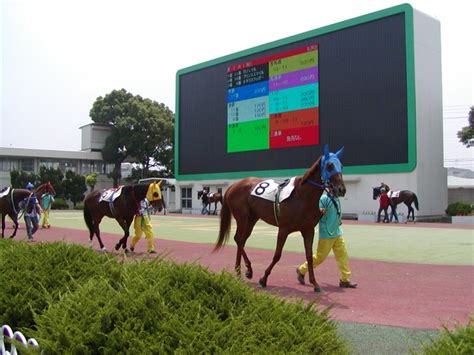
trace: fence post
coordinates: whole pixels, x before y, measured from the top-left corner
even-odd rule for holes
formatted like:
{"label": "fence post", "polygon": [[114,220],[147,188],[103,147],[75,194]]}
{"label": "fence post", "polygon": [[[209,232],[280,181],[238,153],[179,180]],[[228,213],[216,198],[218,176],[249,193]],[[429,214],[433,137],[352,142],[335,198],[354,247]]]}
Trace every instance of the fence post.
{"label": "fence post", "polygon": [[[10,326],[6,325],[1,326],[0,341],[0,355],[18,355],[16,347],[12,342],[12,340],[16,340],[26,347],[34,347],[39,348],[38,342],[33,338],[26,340],[26,337],[19,331],[13,332]],[[9,345],[10,350],[7,352],[7,345]]]}

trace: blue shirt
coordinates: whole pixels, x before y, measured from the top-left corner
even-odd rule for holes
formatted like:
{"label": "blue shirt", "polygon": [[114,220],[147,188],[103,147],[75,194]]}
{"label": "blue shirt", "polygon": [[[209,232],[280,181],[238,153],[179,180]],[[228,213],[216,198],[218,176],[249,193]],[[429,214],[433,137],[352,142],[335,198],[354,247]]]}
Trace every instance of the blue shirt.
{"label": "blue shirt", "polygon": [[319,222],[319,238],[325,239],[326,238],[335,238],[340,236],[344,233],[341,227],[341,207],[339,199],[335,196],[330,197],[325,194],[321,196],[319,203],[319,209],[325,209],[325,214],[321,218]]}

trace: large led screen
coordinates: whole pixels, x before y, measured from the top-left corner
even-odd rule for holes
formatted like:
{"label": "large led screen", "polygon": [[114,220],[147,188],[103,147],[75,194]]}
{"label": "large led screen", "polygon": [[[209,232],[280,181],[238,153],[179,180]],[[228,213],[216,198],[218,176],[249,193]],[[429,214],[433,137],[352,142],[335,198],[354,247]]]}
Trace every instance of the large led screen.
{"label": "large led screen", "polygon": [[408,4],[392,8],[250,49],[180,70],[177,74],[176,96],[175,175],[180,180],[241,178],[247,176],[287,176],[300,175],[321,155],[324,144],[328,143],[332,152],[345,146],[343,161],[345,174],[356,173],[404,172],[413,170],[416,165],[416,128],[413,62],[413,10]]}
{"label": "large led screen", "polygon": [[318,106],[318,69],[317,64],[318,48],[316,44],[261,58],[228,67],[227,128],[227,152],[235,152],[314,145],[319,143],[318,120],[319,115]]}

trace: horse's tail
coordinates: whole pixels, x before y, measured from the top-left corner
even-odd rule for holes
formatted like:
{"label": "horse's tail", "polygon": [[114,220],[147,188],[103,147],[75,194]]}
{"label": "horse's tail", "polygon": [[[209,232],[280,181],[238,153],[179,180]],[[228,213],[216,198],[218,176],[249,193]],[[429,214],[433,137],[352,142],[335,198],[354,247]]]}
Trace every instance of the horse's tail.
{"label": "horse's tail", "polygon": [[90,211],[86,203],[84,204],[83,213],[85,222],[91,234],[94,230],[94,226],[92,216]]}
{"label": "horse's tail", "polygon": [[226,202],[225,198],[221,200],[222,207],[220,213],[220,226],[218,239],[214,248],[213,252],[217,251],[225,245],[229,239],[231,223],[231,212]]}
{"label": "horse's tail", "polygon": [[417,210],[419,210],[419,205],[417,195],[414,193],[413,192],[414,198],[414,203]]}

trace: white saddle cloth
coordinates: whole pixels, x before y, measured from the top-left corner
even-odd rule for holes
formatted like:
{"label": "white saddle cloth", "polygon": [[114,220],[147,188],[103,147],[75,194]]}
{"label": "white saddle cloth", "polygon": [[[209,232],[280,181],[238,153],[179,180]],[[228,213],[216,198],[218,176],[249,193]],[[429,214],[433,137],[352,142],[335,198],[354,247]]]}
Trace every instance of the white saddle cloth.
{"label": "white saddle cloth", "polygon": [[[276,182],[272,179],[268,179],[261,182],[255,186],[251,193],[253,196],[265,199],[270,201],[275,202],[275,198],[278,188],[280,184]],[[282,202],[290,196],[294,188],[294,184],[296,177],[292,177],[287,185],[280,191],[279,200],[278,202]]]}
{"label": "white saddle cloth", "polygon": [[11,187],[7,187],[3,192],[0,192],[0,198],[1,198],[8,195],[10,193]]}
{"label": "white saddle cloth", "polygon": [[111,202],[115,201],[115,199],[119,197],[122,191],[122,186],[118,188],[113,188],[103,191],[100,197],[99,202],[105,201],[106,202]]}
{"label": "white saddle cloth", "polygon": [[388,196],[390,198],[395,198],[399,197],[400,193],[400,191],[389,191]]}

